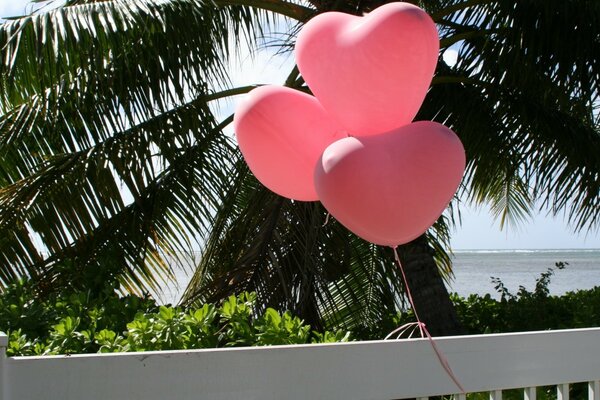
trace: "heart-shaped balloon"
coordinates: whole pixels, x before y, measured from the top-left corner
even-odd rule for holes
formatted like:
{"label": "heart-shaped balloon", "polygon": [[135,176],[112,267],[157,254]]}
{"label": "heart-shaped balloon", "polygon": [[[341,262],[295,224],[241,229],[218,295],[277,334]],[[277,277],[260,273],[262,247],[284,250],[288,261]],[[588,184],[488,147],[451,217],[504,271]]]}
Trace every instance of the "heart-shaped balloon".
{"label": "heart-shaped balloon", "polygon": [[424,233],[442,213],[454,194],[462,178],[465,166],[465,153],[459,138],[449,128],[434,122],[420,121],[383,134],[364,137],[349,137],[336,141],[325,150],[315,170],[315,186],[320,199],[327,210],[341,223],[357,235],[372,243],[394,247],[412,240]]}
{"label": "heart-shaped balloon", "polygon": [[432,79],[438,58],[439,40],[435,25],[429,16],[421,9],[408,3],[389,3],[378,8],[364,17],[359,17],[337,12],[323,13],[310,20],[300,32],[295,49],[296,60],[302,76],[322,105],[354,136],[379,134],[407,124],[413,120],[423,101]]}
{"label": "heart-shaped balloon", "polygon": [[347,135],[341,128],[325,111],[318,101],[312,96],[289,88],[277,86],[263,86],[251,91],[236,109],[234,120],[234,129],[240,149],[249,167],[260,182],[279,195],[297,200],[310,201],[318,200],[314,185],[313,177],[316,164],[325,148],[334,141]]}

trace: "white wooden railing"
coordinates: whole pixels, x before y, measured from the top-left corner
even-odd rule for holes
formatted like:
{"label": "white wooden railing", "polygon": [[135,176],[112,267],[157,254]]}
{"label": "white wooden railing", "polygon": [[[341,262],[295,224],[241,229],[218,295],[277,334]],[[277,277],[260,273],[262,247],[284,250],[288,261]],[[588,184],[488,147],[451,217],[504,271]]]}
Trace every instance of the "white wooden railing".
{"label": "white wooden railing", "polygon": [[[5,357],[6,337],[0,337],[0,400],[81,399],[95,400],[232,399],[388,399],[417,398],[456,393],[458,389],[444,371],[427,340],[417,339],[330,344],[180,351],[35,357]],[[589,400],[600,400],[600,328],[588,329],[438,338],[437,343],[467,392],[490,392],[490,400],[500,400],[504,389],[523,388],[525,400],[535,400],[535,386],[557,385],[558,400],[568,400],[570,382],[589,382]]]}

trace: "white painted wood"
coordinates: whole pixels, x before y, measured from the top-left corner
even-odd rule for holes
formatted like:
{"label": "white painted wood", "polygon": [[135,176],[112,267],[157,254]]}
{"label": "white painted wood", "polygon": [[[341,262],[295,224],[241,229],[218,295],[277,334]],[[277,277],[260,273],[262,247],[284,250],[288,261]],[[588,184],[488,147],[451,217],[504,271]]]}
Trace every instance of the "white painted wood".
{"label": "white painted wood", "polygon": [[524,389],[524,400],[536,400],[536,387],[528,387]]}
{"label": "white painted wood", "polygon": [[490,392],[490,400],[502,400],[502,390],[494,390]]}
{"label": "white painted wood", "polygon": [[461,394],[454,394],[453,396],[453,400],[466,400],[466,394],[459,393]]}
{"label": "white painted wood", "polygon": [[5,365],[7,360],[6,355],[6,349],[8,345],[8,336],[0,334],[0,400],[5,400],[6,398],[5,393],[8,382],[5,377],[5,373],[6,369]]}
{"label": "white painted wood", "polygon": [[[379,341],[332,344],[184,351],[9,358],[4,361],[6,397],[2,400],[85,399],[137,400],[188,399],[226,400],[233,399],[358,399],[394,399],[437,396],[457,392],[456,386],[446,374],[426,338],[395,341]],[[439,348],[446,356],[455,374],[467,392],[484,392],[500,389],[542,386],[566,382],[593,381],[596,389],[600,375],[600,328],[589,329],[440,338],[436,339]]]}
{"label": "white painted wood", "polygon": [[600,380],[593,380],[595,381],[590,381],[588,384],[588,396],[589,400],[600,400]]}
{"label": "white painted wood", "polygon": [[571,386],[567,383],[568,384],[561,384],[557,385],[557,400],[569,400],[569,386]]}

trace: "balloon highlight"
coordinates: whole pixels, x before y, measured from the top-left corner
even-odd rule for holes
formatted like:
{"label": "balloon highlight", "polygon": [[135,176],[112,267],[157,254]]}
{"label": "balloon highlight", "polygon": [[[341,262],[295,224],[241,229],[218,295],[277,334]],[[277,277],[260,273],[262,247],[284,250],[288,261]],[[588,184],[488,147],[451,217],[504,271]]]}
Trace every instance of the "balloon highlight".
{"label": "balloon highlight", "polygon": [[389,3],[362,17],[336,12],[323,13],[310,20],[300,32],[295,49],[298,67],[307,84],[326,110],[354,136],[376,135],[411,123],[423,102],[434,73],[439,53],[439,40],[436,26],[428,14],[416,6],[406,3]]}

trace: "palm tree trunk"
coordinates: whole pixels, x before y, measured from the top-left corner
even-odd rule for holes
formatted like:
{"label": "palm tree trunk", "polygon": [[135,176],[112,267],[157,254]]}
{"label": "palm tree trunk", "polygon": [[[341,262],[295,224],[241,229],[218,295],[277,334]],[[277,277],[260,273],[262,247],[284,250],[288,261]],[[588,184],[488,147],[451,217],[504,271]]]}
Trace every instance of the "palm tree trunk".
{"label": "palm tree trunk", "polygon": [[399,255],[404,268],[407,282],[405,282],[411,290],[415,308],[422,322],[426,324],[427,328],[432,336],[448,336],[464,334],[465,330],[458,319],[457,315],[437,266],[433,257],[433,251],[423,235],[413,241],[398,247]]}

